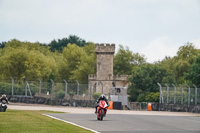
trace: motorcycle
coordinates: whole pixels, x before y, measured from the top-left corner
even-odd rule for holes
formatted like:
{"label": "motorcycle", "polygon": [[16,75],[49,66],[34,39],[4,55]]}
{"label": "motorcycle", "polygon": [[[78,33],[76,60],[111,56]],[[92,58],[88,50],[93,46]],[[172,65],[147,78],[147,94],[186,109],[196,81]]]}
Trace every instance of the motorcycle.
{"label": "motorcycle", "polygon": [[103,118],[104,117],[106,116],[106,114],[108,107],[107,103],[105,101],[101,100],[99,103],[97,110],[97,120],[101,120],[102,122]]}
{"label": "motorcycle", "polygon": [[6,101],[7,100],[3,100],[1,104],[0,102],[0,112],[5,112],[7,108]]}

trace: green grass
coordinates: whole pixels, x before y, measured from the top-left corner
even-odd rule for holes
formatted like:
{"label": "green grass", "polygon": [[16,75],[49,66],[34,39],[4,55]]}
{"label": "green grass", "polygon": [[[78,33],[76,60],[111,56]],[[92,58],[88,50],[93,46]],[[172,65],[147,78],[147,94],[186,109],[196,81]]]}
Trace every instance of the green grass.
{"label": "green grass", "polygon": [[5,112],[0,112],[0,133],[91,133],[91,131],[86,130],[70,124],[57,120],[50,118],[46,116],[42,115],[42,113],[60,113],[62,112],[43,111],[30,111],[12,110],[8,110]]}

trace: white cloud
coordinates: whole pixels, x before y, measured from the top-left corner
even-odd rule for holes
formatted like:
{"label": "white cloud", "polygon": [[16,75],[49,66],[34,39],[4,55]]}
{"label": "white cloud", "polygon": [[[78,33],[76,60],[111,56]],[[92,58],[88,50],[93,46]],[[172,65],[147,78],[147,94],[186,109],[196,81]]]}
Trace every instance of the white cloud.
{"label": "white cloud", "polygon": [[194,39],[194,40],[190,42],[194,43],[192,44],[195,45],[196,48],[200,49],[200,38],[196,38],[198,39]]}
{"label": "white cloud", "polygon": [[151,41],[142,49],[141,49],[140,53],[144,54],[146,56],[147,60],[147,62],[153,63],[153,62],[157,61],[161,60],[160,61],[164,59],[166,55],[171,57],[175,56],[177,52],[179,47],[178,43],[172,42],[172,40],[168,37],[160,37],[158,38],[157,38]]}
{"label": "white cloud", "polygon": [[88,41],[91,41],[97,43],[116,43],[116,53],[119,44],[129,47],[131,51],[143,54],[148,58],[148,62],[152,62],[161,60],[166,56],[174,56],[180,46],[185,44],[188,42],[192,42],[198,48],[200,48],[200,41],[199,37],[200,33],[200,19],[199,14],[200,10],[198,1],[179,0],[175,1],[171,0],[166,0],[162,1],[156,0],[128,0],[124,1],[118,0],[112,0],[108,1],[104,0],[83,0],[73,1],[59,0],[55,2],[54,0],[37,0],[33,1],[21,0],[16,1],[10,0],[0,0],[0,42],[9,40],[15,38],[21,40],[31,41],[33,42],[38,41],[44,43],[48,43],[52,40],[67,37],[71,34],[76,35]]}

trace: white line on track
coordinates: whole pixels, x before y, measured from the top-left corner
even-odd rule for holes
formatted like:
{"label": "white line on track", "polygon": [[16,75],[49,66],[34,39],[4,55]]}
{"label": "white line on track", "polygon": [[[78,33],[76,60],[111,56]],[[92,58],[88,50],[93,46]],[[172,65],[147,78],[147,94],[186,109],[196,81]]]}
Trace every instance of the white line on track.
{"label": "white line on track", "polygon": [[92,129],[90,129],[86,127],[84,127],[82,126],[68,121],[60,119],[50,115],[45,114],[41,114],[47,116],[51,118],[65,122],[79,127],[93,132],[96,133],[101,133]]}

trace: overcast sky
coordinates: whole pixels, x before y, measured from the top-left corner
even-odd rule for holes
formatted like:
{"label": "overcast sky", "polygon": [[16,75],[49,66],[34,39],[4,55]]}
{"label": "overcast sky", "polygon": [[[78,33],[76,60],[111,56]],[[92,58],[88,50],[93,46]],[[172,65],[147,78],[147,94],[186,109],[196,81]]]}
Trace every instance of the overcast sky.
{"label": "overcast sky", "polygon": [[8,41],[15,38],[21,41],[25,41],[47,43],[54,39],[61,39],[69,36],[70,35],[76,35],[81,38],[96,43],[115,43],[117,48],[119,44],[124,46],[128,46],[131,51],[145,55],[148,62],[152,62],[164,59],[165,56],[175,56],[179,47],[184,45],[188,42],[193,43],[198,48],[200,48],[200,0],[0,0],[0,42],[4,41]]}

